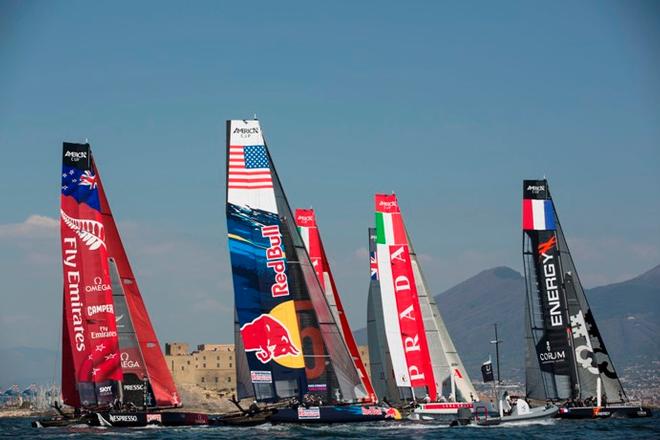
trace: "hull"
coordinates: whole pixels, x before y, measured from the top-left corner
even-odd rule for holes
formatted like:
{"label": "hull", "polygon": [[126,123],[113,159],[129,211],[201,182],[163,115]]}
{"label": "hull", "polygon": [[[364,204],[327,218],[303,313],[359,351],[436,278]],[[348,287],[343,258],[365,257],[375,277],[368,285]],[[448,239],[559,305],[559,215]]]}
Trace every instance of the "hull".
{"label": "hull", "polygon": [[96,418],[92,417],[88,418],[91,426],[122,427],[141,427],[149,425],[178,426],[207,425],[209,422],[208,415],[200,413],[186,412],[161,412],[137,411],[135,412],[109,411],[93,413]]}
{"label": "hull", "polygon": [[71,416],[72,417],[56,416],[50,417],[37,419],[32,422],[32,427],[39,428],[60,427],[64,427],[76,425],[90,425],[93,416],[89,414],[77,417]]}
{"label": "hull", "polygon": [[224,426],[245,427],[249,427],[261,425],[270,422],[270,418],[272,415],[272,411],[264,411],[253,415],[243,414],[224,416],[209,421],[210,425]]}
{"label": "hull", "polygon": [[583,419],[606,418],[612,417],[619,418],[636,418],[651,417],[652,415],[650,408],[643,407],[640,405],[611,405],[603,407],[563,407],[559,409],[558,417],[564,419]]}
{"label": "hull", "polygon": [[[408,419],[419,421],[437,421],[449,424],[453,423],[460,418],[465,418],[468,413],[471,415],[474,410],[474,404],[467,402],[440,402],[436,403],[427,403],[421,404],[413,410]],[[461,412],[461,416],[459,418],[459,411]]]}
{"label": "hull", "polygon": [[501,417],[495,412],[494,417],[489,417],[488,413],[481,411],[476,413],[474,419],[475,424],[482,426],[491,426],[500,425],[508,423],[527,422],[538,420],[549,419],[553,417],[556,417],[559,410],[555,405],[548,405],[529,409],[529,411],[522,414],[515,413],[507,416]]}
{"label": "hull", "polygon": [[345,405],[340,406],[330,406],[287,408],[277,409],[270,418],[269,421],[274,424],[285,423],[320,424],[335,423],[348,423],[371,422],[389,420],[401,420],[400,412],[393,408],[386,408],[375,406]]}

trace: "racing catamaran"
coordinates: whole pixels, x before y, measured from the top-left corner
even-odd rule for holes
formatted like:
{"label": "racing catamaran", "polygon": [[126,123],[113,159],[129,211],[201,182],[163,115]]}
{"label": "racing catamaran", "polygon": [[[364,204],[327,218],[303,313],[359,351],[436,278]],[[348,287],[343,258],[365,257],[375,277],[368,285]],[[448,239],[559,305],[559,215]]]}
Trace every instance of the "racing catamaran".
{"label": "racing catamaran", "polygon": [[[227,215],[229,244],[235,296],[235,332],[237,358],[237,391],[239,399],[252,398],[266,405],[257,412],[269,412],[265,420],[275,423],[319,423],[372,421],[399,417],[398,411],[370,404],[372,399],[363,382],[303,242],[257,120],[232,120],[227,122]],[[235,421],[243,425],[251,415],[247,413],[244,418]]]}
{"label": "racing catamaran", "polygon": [[647,417],[652,413],[638,402],[631,402],[626,395],[597,326],[580,281],[563,232],[551,194],[546,180],[524,180],[523,185],[522,225],[523,233],[523,256],[527,296],[525,313],[526,325],[526,393],[528,398],[563,403],[558,415],[563,418],[624,417]]}
{"label": "racing catamaran", "polygon": [[374,356],[371,373],[378,392],[392,402],[416,402],[412,417],[416,419],[440,419],[452,422],[460,409],[471,411],[478,396],[450,337],[421,271],[421,267],[403,222],[396,195],[377,194],[375,198],[376,220],[375,236],[370,233],[370,248],[371,280],[369,298],[368,327],[370,356]]}
{"label": "racing catamaran", "polygon": [[60,426],[75,423],[110,426],[144,426],[148,424],[177,425],[206,424],[208,420],[205,414],[161,410],[182,407],[175,385],[166,363],[119,235],[89,144],[64,143],[61,182],[61,239],[64,282],[63,303],[62,354],[62,399],[65,404],[75,409],[74,416],[61,411],[61,416],[34,421],[35,426]]}

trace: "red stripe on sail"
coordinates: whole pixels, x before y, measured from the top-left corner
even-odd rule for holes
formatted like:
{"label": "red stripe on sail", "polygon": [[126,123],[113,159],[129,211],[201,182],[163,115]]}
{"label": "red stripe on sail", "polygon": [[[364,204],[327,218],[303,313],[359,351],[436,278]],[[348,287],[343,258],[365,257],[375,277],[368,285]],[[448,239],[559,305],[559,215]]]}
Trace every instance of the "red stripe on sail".
{"label": "red stripe on sail", "polygon": [[533,216],[532,203],[532,199],[523,199],[522,204],[522,226],[523,230],[533,230],[534,228]]}
{"label": "red stripe on sail", "polygon": [[240,185],[234,184],[235,185],[231,185],[230,188],[235,189],[260,189],[273,188],[272,184],[269,185],[255,186]]}
{"label": "red stripe on sail", "polygon": [[389,246],[392,276],[394,287],[401,337],[412,388],[427,386],[431,400],[435,400],[437,393],[428,347],[423,320],[411,264],[408,244]]}
{"label": "red stripe on sail", "polygon": [[404,226],[402,216],[400,212],[392,213],[392,223],[394,239],[394,244],[408,244]]}

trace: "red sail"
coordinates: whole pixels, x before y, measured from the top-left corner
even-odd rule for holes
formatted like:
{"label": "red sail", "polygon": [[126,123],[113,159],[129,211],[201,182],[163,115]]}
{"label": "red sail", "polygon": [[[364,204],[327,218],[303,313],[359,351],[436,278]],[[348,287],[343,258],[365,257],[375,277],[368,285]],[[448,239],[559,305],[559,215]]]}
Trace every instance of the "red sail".
{"label": "red sail", "polygon": [[[63,154],[61,212],[61,229],[64,278],[64,310],[62,380],[64,402],[73,406],[91,406],[109,404],[119,395],[118,384],[125,379],[127,354],[121,347],[116,318],[110,267],[110,260],[115,262],[139,344],[142,358],[142,379],[149,379],[157,406],[173,406],[179,403],[175,388],[136,285],[114,221],[88,144],[65,144]],[[131,362],[132,368],[139,363]]]}
{"label": "red sail", "polygon": [[[100,205],[104,223],[109,256],[115,260],[133,325],[138,341],[141,354],[145,364],[146,374],[153,391],[157,406],[180,406],[181,404],[172,376],[168,368],[157,337],[152,325],[126,254],[96,167],[92,158],[92,165],[98,180]],[[125,373],[127,369],[136,369],[131,364],[132,354],[122,352],[122,368]]]}
{"label": "red sail", "polygon": [[[343,336],[356,368],[357,369],[370,401],[376,401],[376,395],[366,370],[350,327],[334,280],[318,229],[315,218],[315,212],[311,209],[296,209],[295,217],[297,226],[301,229],[301,234],[307,246],[309,256],[314,268],[319,281],[326,295],[330,291],[336,305],[340,325]],[[303,229],[307,230],[307,234],[302,234]]]}
{"label": "red sail", "polygon": [[[62,258],[64,275],[64,315],[66,328],[64,339],[68,339],[68,347],[64,350],[63,369],[72,367],[80,402],[84,407],[110,403],[114,398],[113,383],[123,379],[119,363],[118,340],[112,304],[112,293],[106,289],[89,293],[89,286],[109,284],[109,275],[107,261],[108,257],[101,214],[95,207],[94,199],[87,198],[92,193],[82,178],[88,167],[88,154],[73,155],[86,152],[69,148],[66,143],[62,174],[61,219]],[[77,402],[75,398],[69,397],[69,401]]]}
{"label": "red sail", "polygon": [[66,308],[65,302],[63,302],[63,312],[62,345],[61,391],[64,404],[74,407],[80,407],[80,397],[77,391],[76,386],[75,369],[73,361],[73,356],[70,339],[65,308]]}

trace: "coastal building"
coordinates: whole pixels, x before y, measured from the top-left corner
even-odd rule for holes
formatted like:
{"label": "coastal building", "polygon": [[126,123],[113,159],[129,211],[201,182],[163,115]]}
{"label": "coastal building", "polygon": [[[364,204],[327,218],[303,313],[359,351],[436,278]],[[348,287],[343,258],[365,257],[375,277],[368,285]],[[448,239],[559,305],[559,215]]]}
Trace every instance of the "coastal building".
{"label": "coastal building", "polygon": [[[168,342],[165,346],[165,358],[176,384],[189,385],[195,385],[206,390],[212,390],[228,396],[235,393],[236,382],[235,369],[236,355],[233,344],[202,344],[197,346],[196,350],[190,351],[188,343]],[[367,346],[359,346],[358,349],[367,372],[369,371],[369,355]]]}
{"label": "coastal building", "polygon": [[176,384],[194,385],[207,390],[213,390],[228,395],[235,393],[235,353],[233,344],[204,344],[198,345],[196,350],[189,352],[189,345],[185,343],[172,342],[165,344],[165,358]]}

